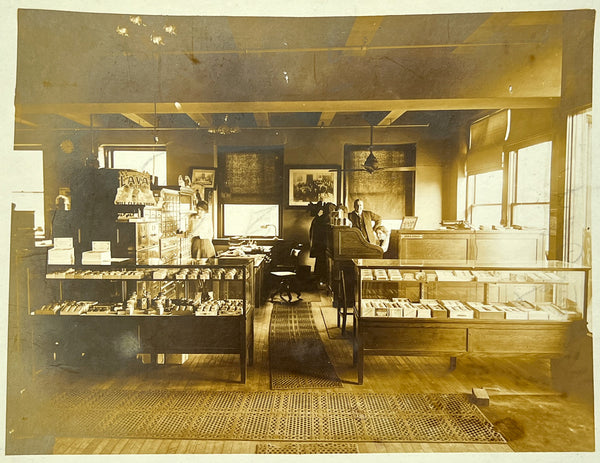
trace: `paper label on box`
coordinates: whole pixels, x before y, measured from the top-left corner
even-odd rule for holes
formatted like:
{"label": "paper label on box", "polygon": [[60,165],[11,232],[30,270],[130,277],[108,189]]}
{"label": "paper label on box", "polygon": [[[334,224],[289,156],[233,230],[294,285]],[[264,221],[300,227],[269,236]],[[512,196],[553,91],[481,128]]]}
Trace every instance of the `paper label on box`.
{"label": "paper label on box", "polygon": [[110,247],[110,241],[92,241],[92,251],[106,251],[110,252],[111,248]]}
{"label": "paper label on box", "polygon": [[54,248],[57,249],[69,249],[73,248],[73,238],[71,237],[55,237],[53,241],[54,241]]}

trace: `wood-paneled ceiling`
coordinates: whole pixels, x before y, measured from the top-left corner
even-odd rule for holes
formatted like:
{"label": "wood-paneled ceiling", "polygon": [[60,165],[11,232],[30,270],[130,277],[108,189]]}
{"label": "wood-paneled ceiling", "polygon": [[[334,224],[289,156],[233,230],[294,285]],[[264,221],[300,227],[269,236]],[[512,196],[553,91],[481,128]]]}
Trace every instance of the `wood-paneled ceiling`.
{"label": "wood-paneled ceiling", "polygon": [[113,130],[140,129],[203,130],[225,124],[247,130],[274,128],[358,127],[372,125],[391,127],[415,126],[445,132],[481,114],[501,108],[540,108],[556,106],[561,95],[562,12],[534,12],[405,16],[296,18],[258,17],[144,16],[33,10],[19,10],[16,102],[16,130],[100,127]]}

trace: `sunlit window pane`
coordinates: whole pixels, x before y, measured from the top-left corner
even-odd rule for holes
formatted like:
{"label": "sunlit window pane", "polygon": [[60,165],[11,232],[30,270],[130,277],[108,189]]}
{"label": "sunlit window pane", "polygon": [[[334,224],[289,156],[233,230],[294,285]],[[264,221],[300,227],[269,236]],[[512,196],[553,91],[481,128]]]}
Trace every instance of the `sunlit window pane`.
{"label": "sunlit window pane", "polygon": [[540,204],[538,205],[515,205],[513,208],[513,224],[527,227],[544,229],[548,228],[549,208],[549,204]]}
{"label": "sunlit window pane", "polygon": [[165,151],[115,150],[113,167],[117,169],[132,169],[141,172],[147,172],[158,178],[159,185],[166,185],[167,173],[166,164],[166,153]]}
{"label": "sunlit window pane", "polygon": [[[8,191],[43,192],[43,152],[40,150],[15,150],[6,157],[2,157],[3,161],[3,169],[11,174],[6,176],[5,180],[8,186]],[[8,164],[4,164],[5,160]]]}
{"label": "sunlit window pane", "polygon": [[502,203],[503,174],[502,170],[479,174],[476,176],[475,189],[475,204],[485,204]]}
{"label": "sunlit window pane", "polygon": [[489,206],[473,206],[472,211],[472,215],[471,224],[475,226],[487,226],[496,225],[500,224],[502,207],[501,205],[491,205]]}
{"label": "sunlit window pane", "polygon": [[551,142],[542,143],[518,150],[517,167],[517,193],[516,202],[522,203],[527,202],[548,202],[550,195],[550,182],[552,146]]}
{"label": "sunlit window pane", "polygon": [[33,211],[35,227],[39,232],[43,232],[45,228],[44,211],[44,196],[43,192],[44,188],[43,175],[43,152],[40,150],[15,150],[3,158],[4,162],[3,168],[12,175],[6,175],[6,180],[10,197],[10,201],[15,204],[15,210],[22,211]]}
{"label": "sunlit window pane", "polygon": [[279,205],[238,204],[224,204],[224,232],[225,236],[279,236]]}

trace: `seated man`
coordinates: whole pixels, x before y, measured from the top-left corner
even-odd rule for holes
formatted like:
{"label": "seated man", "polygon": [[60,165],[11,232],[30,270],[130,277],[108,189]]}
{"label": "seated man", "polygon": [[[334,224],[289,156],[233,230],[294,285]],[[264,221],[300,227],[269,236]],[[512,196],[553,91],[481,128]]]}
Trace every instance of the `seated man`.
{"label": "seated man", "polygon": [[375,234],[375,230],[382,225],[382,219],[378,214],[364,209],[364,205],[362,199],[356,199],[354,202],[354,210],[347,215],[353,227],[359,228],[366,240],[370,243],[375,244],[379,244],[379,241]]}

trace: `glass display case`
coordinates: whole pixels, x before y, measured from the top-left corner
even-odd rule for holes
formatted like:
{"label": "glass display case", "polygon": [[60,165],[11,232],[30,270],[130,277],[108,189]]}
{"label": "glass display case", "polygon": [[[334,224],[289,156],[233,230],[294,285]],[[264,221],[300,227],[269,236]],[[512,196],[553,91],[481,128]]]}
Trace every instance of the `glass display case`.
{"label": "glass display case", "polygon": [[131,357],[140,354],[240,354],[241,381],[245,382],[248,363],[252,365],[253,347],[252,259],[233,263],[215,258],[202,265],[123,266],[115,267],[48,267],[46,278],[57,282],[55,299],[32,312],[34,334],[41,355],[77,359],[83,354],[110,355],[110,346],[121,350],[123,340],[129,340],[121,355]]}
{"label": "glass display case", "polygon": [[504,354],[561,356],[564,352],[567,330],[572,322],[586,320],[589,268],[557,261],[549,261],[526,263],[482,263],[474,261],[441,261],[381,259],[354,259],[355,299],[355,356],[359,369],[359,382],[362,382],[364,355],[448,355],[455,361],[456,356],[468,354]]}

